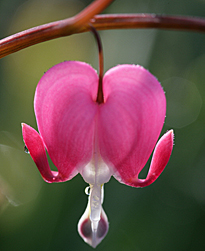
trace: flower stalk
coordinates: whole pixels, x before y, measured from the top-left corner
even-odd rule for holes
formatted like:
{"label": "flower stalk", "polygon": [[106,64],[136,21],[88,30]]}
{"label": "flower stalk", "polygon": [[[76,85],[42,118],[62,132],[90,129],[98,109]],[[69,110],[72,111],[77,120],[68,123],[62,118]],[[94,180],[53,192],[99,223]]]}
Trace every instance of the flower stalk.
{"label": "flower stalk", "polygon": [[97,97],[96,102],[99,104],[104,103],[103,90],[103,77],[104,67],[103,52],[102,43],[99,35],[95,28],[91,25],[90,25],[92,33],[93,33],[96,40],[98,46],[99,60],[99,79]]}

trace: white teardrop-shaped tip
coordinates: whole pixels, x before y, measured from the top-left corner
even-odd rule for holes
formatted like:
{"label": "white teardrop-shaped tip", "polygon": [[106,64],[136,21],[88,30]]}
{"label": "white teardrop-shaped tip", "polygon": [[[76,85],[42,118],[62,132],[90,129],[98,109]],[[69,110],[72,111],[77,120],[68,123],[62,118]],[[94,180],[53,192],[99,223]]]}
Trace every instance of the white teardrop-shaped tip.
{"label": "white teardrop-shaped tip", "polygon": [[101,209],[100,220],[96,222],[91,221],[90,218],[90,212],[91,214],[90,205],[90,197],[88,203],[86,210],[79,221],[78,226],[78,231],[83,240],[94,248],[103,240],[107,233],[109,228],[109,225],[107,217],[102,207]]}

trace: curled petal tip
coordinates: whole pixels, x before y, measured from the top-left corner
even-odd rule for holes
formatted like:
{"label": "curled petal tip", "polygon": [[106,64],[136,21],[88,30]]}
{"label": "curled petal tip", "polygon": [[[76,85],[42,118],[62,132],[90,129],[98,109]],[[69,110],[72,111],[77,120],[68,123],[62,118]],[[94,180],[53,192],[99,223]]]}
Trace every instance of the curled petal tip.
{"label": "curled petal tip", "polygon": [[147,177],[143,180],[144,179],[138,179],[134,182],[135,181],[132,181],[132,185],[136,187],[144,187],[149,185],[153,183],[160,175],[166,166],[170,158],[172,152],[174,140],[174,134],[173,130],[170,130],[161,137],[156,146],[154,151],[150,167]]}
{"label": "curled petal tip", "polygon": [[52,172],[50,169],[48,162],[44,144],[42,139],[40,135],[33,128],[28,125],[24,123],[22,123],[22,132],[24,141],[27,148],[31,156],[34,161],[44,180],[49,183],[55,182],[59,182],[60,181],[57,172]]}

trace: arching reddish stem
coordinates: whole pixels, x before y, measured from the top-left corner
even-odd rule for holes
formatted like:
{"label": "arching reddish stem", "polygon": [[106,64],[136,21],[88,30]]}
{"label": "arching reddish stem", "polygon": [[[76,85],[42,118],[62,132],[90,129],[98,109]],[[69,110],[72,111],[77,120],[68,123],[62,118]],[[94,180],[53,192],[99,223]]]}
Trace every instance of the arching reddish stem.
{"label": "arching reddish stem", "polygon": [[[205,18],[191,17],[170,16],[150,14],[124,14],[98,15],[93,17],[91,16],[98,13],[103,10],[98,8],[96,12],[92,9],[92,12],[89,12],[88,20],[86,17],[86,9],[74,17],[50,23],[32,28],[15,34],[0,40],[0,58],[4,57],[10,54],[33,45],[46,41],[53,39],[78,33],[86,32],[90,30],[89,18],[91,18],[90,22],[96,30],[123,29],[138,29],[143,28],[145,29],[150,28],[165,29],[178,30],[182,30],[198,32],[205,32]],[[107,4],[111,2],[110,0],[107,3]],[[83,19],[83,23],[81,22]]]}

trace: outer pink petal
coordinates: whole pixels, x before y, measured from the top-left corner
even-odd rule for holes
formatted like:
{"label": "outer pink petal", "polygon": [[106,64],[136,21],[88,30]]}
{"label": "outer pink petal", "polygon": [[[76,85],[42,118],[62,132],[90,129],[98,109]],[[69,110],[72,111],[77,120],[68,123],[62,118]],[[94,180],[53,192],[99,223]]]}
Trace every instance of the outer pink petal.
{"label": "outer pink petal", "polygon": [[22,124],[22,129],[23,137],[25,144],[28,149],[31,156],[45,181],[50,182],[55,182],[64,181],[57,175],[59,174],[50,170],[46,154],[45,147],[43,143],[43,141],[40,135],[31,127],[23,123]]}
{"label": "outer pink petal", "polygon": [[76,171],[89,162],[92,157],[92,152],[95,118],[97,110],[97,104],[93,101],[96,99],[98,80],[97,74],[92,67],[85,63],[70,61],[56,65],[46,72],[38,84],[35,95],[34,103],[34,107],[39,131],[46,147],[49,155],[57,168],[63,180],[72,178]]}
{"label": "outer pink petal", "polygon": [[99,119],[99,147],[102,158],[108,165],[113,167],[114,171],[114,176],[121,182],[129,185],[133,185],[131,181],[134,177],[138,177],[138,175],[146,163],[153,150],[161,131],[164,122],[166,109],[166,102],[164,93],[160,84],[154,76],[146,70],[140,66],[128,65],[122,65],[110,69],[105,75],[103,80],[105,104],[100,106]]}
{"label": "outer pink petal", "polygon": [[174,136],[173,131],[172,129],[165,134],[163,135],[157,144],[154,151],[152,160],[150,168],[147,176],[146,179],[142,180],[137,177],[132,179],[130,182],[131,185],[137,187],[142,187],[147,186],[151,184],[157,179],[164,169],[168,162],[173,148],[173,140]]}

